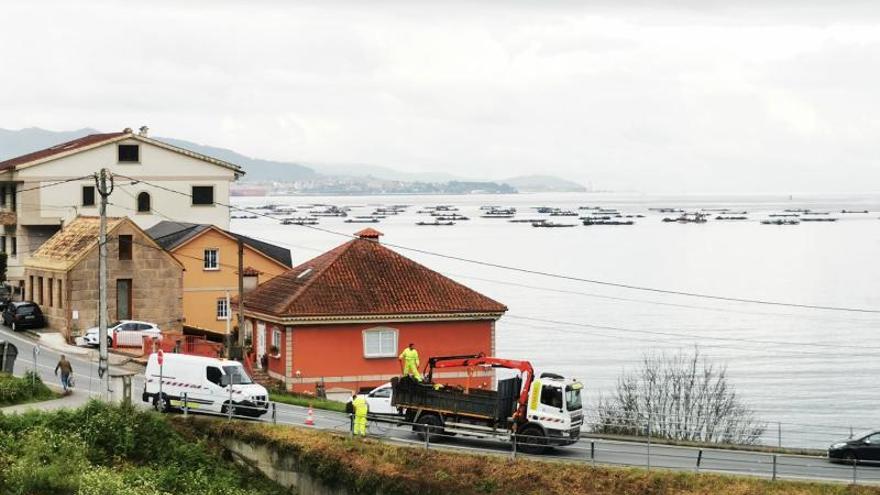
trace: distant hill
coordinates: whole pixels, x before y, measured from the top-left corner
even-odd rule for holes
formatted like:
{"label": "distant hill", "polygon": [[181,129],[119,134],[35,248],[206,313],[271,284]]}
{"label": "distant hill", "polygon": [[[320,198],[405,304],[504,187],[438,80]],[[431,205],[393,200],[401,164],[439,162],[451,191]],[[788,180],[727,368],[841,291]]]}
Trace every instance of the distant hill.
{"label": "distant hill", "polygon": [[520,176],[508,179],[497,181],[498,182],[507,184],[522,192],[588,192],[587,188],[580,184],[553,176],[541,175],[531,175],[527,176]]}
{"label": "distant hill", "polygon": [[360,164],[308,164],[321,174],[338,176],[355,177],[369,177],[387,180],[391,180],[413,182],[446,182],[460,180],[464,179],[447,173],[437,172],[404,172],[387,167],[374,165]]}
{"label": "distant hill", "polygon": [[[245,169],[247,181],[292,181],[313,178],[318,175],[315,171],[308,167],[295,163],[258,159],[249,157],[228,149],[199,144],[189,141],[172,138],[156,137],[160,141],[239,165]],[[37,128],[28,128],[17,130],[0,129],[0,161],[50,147],[60,143],[88,135],[103,132],[89,128],[84,128],[72,131],[53,131]]]}

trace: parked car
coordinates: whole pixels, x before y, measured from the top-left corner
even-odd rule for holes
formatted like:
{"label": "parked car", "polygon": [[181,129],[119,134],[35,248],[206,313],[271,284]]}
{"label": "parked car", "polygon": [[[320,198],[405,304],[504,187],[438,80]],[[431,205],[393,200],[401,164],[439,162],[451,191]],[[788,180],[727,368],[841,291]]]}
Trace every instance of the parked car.
{"label": "parked car", "polygon": [[3,323],[8,326],[14,331],[29,328],[40,328],[45,326],[45,318],[40,308],[36,303],[28,301],[20,301],[18,302],[9,302],[3,312]]}
{"label": "parked car", "polygon": [[391,383],[387,383],[372,390],[366,394],[362,394],[366,400],[371,414],[390,415],[396,415],[400,414],[398,410],[391,405],[392,391],[392,387]]}
{"label": "parked car", "polygon": [[848,463],[859,462],[880,462],[880,431],[872,431],[859,434],[850,439],[840,441],[832,444],[828,450],[828,458],[832,461],[843,461]]}
{"label": "parked car", "polygon": [[[157,353],[149,355],[145,373],[145,381],[142,397],[143,402],[150,403],[158,410],[164,412],[169,410],[182,408],[185,394],[188,407],[200,411],[227,414],[230,406],[233,414],[257,417],[266,413],[269,406],[267,390],[261,385],[253,383],[240,362],[208,357],[171,353],[164,353],[163,364],[160,369]],[[159,386],[160,376],[162,377],[161,396]]]}
{"label": "parked car", "polygon": [[0,312],[5,311],[6,307],[12,300],[12,292],[9,286],[5,284],[0,284]]}
{"label": "parked car", "polygon": [[[161,337],[161,331],[158,326],[154,323],[130,320],[122,320],[108,324],[108,346],[112,346],[114,337],[123,344],[139,346],[144,336]],[[84,338],[85,345],[99,346],[99,327],[94,327],[85,331]]]}

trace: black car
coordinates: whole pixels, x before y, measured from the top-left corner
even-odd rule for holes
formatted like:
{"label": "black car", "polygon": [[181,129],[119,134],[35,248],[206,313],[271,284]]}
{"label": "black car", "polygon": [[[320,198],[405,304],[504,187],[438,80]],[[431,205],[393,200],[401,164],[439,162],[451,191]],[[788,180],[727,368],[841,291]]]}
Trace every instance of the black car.
{"label": "black car", "polygon": [[832,461],[844,461],[848,463],[859,462],[865,462],[876,463],[880,462],[880,431],[873,431],[860,434],[850,439],[838,442],[831,445],[828,450],[828,458]]}
{"label": "black car", "polygon": [[45,324],[45,318],[39,306],[33,302],[12,302],[8,303],[3,313],[3,323],[12,328],[13,331],[29,328],[42,328]]}

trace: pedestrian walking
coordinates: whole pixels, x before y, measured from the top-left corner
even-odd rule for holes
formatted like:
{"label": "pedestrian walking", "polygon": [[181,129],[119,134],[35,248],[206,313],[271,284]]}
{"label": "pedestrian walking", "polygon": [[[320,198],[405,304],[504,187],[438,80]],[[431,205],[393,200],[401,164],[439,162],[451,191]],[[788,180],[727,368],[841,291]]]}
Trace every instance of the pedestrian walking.
{"label": "pedestrian walking", "polygon": [[354,393],[351,403],[354,415],[353,430],[353,434],[356,436],[366,436],[367,426],[367,416],[369,408],[365,398]]}
{"label": "pedestrian walking", "polygon": [[402,376],[410,376],[421,383],[422,377],[418,369],[420,365],[419,356],[414,343],[410,343],[408,347],[399,355],[399,361],[401,362],[402,372]]}
{"label": "pedestrian walking", "polygon": [[55,371],[55,375],[58,376],[60,370],[61,386],[62,384],[63,392],[66,395],[70,393],[71,378],[73,371],[71,363],[66,359],[65,355],[62,354],[59,361],[56,366]]}

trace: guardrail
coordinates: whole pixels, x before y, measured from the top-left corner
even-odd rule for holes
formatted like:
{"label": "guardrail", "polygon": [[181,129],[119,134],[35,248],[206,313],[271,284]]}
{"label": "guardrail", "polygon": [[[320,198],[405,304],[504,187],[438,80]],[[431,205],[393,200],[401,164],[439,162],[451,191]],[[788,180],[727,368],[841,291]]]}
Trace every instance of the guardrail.
{"label": "guardrail", "polygon": [[[833,464],[826,457],[785,455],[757,452],[663,445],[616,441],[584,436],[574,444],[555,448],[548,437],[517,434],[504,435],[495,444],[464,442],[455,442],[450,434],[443,431],[442,427],[410,422],[397,418],[370,416],[368,420],[368,437],[382,442],[406,443],[426,449],[439,448],[446,450],[486,450],[496,453],[499,445],[507,444],[510,458],[555,459],[579,462],[591,466],[623,466],[653,469],[737,474],[761,477],[771,480],[812,480],[833,481],[856,484],[880,484],[880,466],[874,466],[861,461]],[[189,408],[185,394],[177,408],[185,416],[195,413],[231,420],[264,421],[279,425],[302,427],[310,414],[299,407],[269,402],[267,407],[236,405],[219,413]],[[315,418],[317,428],[353,435],[354,416],[333,413],[334,418],[323,417]],[[266,418],[255,417],[255,412],[262,412]]]}

